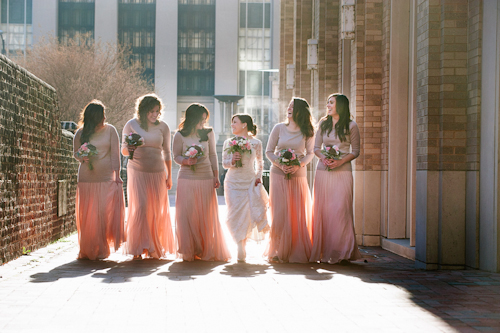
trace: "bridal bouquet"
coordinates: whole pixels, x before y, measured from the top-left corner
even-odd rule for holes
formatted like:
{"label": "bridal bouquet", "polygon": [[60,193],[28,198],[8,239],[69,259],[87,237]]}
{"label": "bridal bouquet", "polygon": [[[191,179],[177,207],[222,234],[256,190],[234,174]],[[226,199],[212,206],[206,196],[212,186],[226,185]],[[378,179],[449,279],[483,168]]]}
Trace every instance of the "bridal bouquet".
{"label": "bridal bouquet", "polygon": [[[190,158],[196,158],[204,156],[204,149],[202,145],[193,144],[189,146],[188,147],[186,151],[185,150],[184,156]],[[196,166],[195,165],[191,165],[190,167],[192,171],[195,171],[196,170]]]}
{"label": "bridal bouquet", "polygon": [[[224,150],[231,154],[237,152],[241,154],[248,152],[251,154],[251,144],[249,140],[243,137],[239,137],[238,136],[231,138],[229,141],[229,147]],[[241,160],[237,160],[235,164],[235,167],[242,167],[243,165]]]}
{"label": "bridal bouquet", "polygon": [[[133,146],[138,147],[144,144],[144,138],[138,134],[136,133],[131,133],[127,135],[126,134],[125,139],[126,143],[130,146]],[[131,160],[133,159],[134,151],[130,151],[129,154],[129,159]]]}
{"label": "bridal bouquet", "polygon": [[[341,158],[341,153],[339,148],[335,145],[331,146],[332,145],[325,145],[321,152],[327,159],[331,159],[340,160]],[[327,167],[327,171],[329,171],[334,170]]]}
{"label": "bridal bouquet", "polygon": [[[82,144],[76,153],[77,158],[84,157],[90,157],[98,154],[97,148],[93,145],[87,142],[83,144]],[[89,159],[89,169],[93,171],[93,166]]]}
{"label": "bridal bouquet", "polygon": [[[283,165],[289,166],[298,165],[300,166],[300,162],[295,153],[293,149],[284,149],[278,152],[278,162]],[[285,174],[285,179],[289,180],[290,178],[291,180],[291,175],[292,174],[289,173]]]}

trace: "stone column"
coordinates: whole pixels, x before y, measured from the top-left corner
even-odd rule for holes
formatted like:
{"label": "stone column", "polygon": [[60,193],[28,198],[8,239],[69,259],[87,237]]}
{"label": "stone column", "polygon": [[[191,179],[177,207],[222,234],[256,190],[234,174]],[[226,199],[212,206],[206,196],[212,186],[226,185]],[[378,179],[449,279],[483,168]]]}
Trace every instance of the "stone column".
{"label": "stone column", "polygon": [[177,50],[178,28],[178,1],[156,1],[156,8],[155,53],[155,90],[162,99],[164,103],[164,108],[162,112],[162,120],[166,121],[172,130],[176,128],[178,123],[177,110]]}
{"label": "stone column", "polygon": [[41,38],[48,36],[57,37],[58,33],[58,0],[33,0],[32,5],[33,19],[32,17],[33,37],[33,45],[39,42]]}
{"label": "stone column", "polygon": [[95,40],[104,43],[117,44],[118,40],[118,1],[100,0],[95,0],[95,25],[94,32]]}
{"label": "stone column", "polygon": [[499,192],[499,146],[500,86],[500,4],[496,1],[484,1],[483,25],[484,29],[482,33],[483,50],[482,55],[482,78],[481,83],[483,87],[481,98],[481,118],[480,175],[480,215],[479,238],[480,243],[479,256],[479,269],[500,272],[500,223],[498,211],[500,197]]}

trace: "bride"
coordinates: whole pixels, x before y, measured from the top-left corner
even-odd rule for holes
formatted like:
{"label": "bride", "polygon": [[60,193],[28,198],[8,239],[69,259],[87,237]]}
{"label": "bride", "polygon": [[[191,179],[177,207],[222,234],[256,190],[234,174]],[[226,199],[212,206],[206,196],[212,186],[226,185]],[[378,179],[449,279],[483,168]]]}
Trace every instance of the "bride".
{"label": "bride", "polygon": [[232,133],[238,138],[248,140],[250,151],[237,152],[230,148],[235,138],[228,139],[224,142],[223,159],[223,167],[228,170],[224,183],[224,191],[227,208],[227,226],[238,247],[238,262],[244,262],[246,258],[246,242],[249,237],[256,240],[263,239],[263,234],[269,230],[266,213],[268,201],[268,195],[262,184],[263,156],[262,142],[254,137],[258,131],[251,116],[244,114],[237,114],[232,117]]}

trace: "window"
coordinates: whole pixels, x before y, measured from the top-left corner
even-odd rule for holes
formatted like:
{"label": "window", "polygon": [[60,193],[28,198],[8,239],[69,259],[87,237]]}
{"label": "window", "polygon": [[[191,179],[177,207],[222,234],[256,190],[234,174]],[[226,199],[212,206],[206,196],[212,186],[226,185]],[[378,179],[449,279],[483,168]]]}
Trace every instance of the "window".
{"label": "window", "polygon": [[155,54],[155,37],[156,15],[156,4],[155,0],[119,0],[118,25],[118,37],[120,44],[130,48],[131,53],[129,61],[138,61],[144,68],[144,78],[154,84]]}
{"label": "window", "polygon": [[58,23],[58,33],[59,41],[64,44],[67,44],[69,39],[73,39],[78,34],[85,34],[89,33],[93,40],[94,34],[95,0],[59,0]]}
{"label": "window", "polygon": [[179,0],[178,19],[178,96],[212,96],[214,92],[215,39],[215,0]]}
{"label": "window", "polygon": [[[19,51],[24,52],[24,48],[29,48],[32,44],[32,0],[26,0],[26,9],[24,6],[24,0],[1,0],[0,5],[1,11],[0,20],[1,18],[0,28],[3,32],[3,43],[0,41],[1,52],[9,53],[9,54],[14,55]],[[25,25],[25,15],[26,17],[26,28]]]}

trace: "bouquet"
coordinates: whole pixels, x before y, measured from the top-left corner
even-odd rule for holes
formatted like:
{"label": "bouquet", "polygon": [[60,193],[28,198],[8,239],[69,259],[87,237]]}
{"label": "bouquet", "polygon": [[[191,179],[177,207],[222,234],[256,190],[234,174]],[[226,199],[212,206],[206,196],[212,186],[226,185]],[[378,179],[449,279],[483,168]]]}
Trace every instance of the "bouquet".
{"label": "bouquet", "polygon": [[[87,142],[83,144],[82,144],[76,153],[77,158],[84,157],[90,157],[98,154],[98,152],[95,146]],[[89,169],[93,171],[93,166],[89,159]]]}
{"label": "bouquet", "polygon": [[[188,147],[186,151],[185,150],[184,156],[190,158],[196,158],[204,156],[204,149],[202,145],[193,144],[189,146]],[[191,165],[190,167],[192,171],[195,171],[196,169],[195,165]]]}
{"label": "bouquet", "polygon": [[[144,144],[144,139],[139,134],[135,133],[131,133],[127,135],[125,135],[125,140],[128,145],[138,147]],[[129,159],[131,160],[133,159],[134,151],[130,151],[129,154]]]}
{"label": "bouquet", "polygon": [[[289,166],[298,165],[300,166],[300,162],[295,153],[293,149],[284,149],[278,152],[278,162],[283,165]],[[291,175],[292,174],[289,173],[285,174],[285,179],[289,180],[290,178],[291,180]]]}
{"label": "bouquet", "polygon": [[[232,154],[236,152],[238,152],[242,154],[248,151],[251,155],[251,144],[249,140],[243,137],[239,137],[238,136],[231,138],[229,141],[229,147],[224,150]],[[241,160],[237,160],[235,164],[235,167],[242,167],[243,165]]]}
{"label": "bouquet", "polygon": [[[326,145],[321,151],[321,152],[327,159],[331,159],[340,160],[341,158],[341,154],[340,150],[337,145],[329,146],[331,145]],[[329,171],[334,170],[327,167],[327,171]]]}

